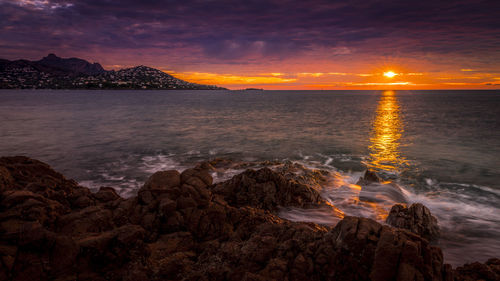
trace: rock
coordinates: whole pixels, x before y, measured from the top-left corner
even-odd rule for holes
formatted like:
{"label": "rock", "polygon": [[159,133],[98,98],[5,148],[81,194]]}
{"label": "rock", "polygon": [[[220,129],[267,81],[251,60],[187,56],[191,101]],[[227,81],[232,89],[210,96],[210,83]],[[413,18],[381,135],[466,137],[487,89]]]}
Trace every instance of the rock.
{"label": "rock", "polygon": [[237,175],[230,180],[216,185],[211,191],[223,195],[225,200],[234,206],[250,206],[270,210],[274,210],[279,206],[291,206],[304,207],[314,205],[319,205],[324,203],[318,191],[304,184],[300,184],[290,180],[285,179],[282,175],[267,168],[263,168],[259,170],[248,170],[241,174]]}
{"label": "rock", "polygon": [[437,219],[431,214],[429,209],[420,203],[414,203],[408,208],[404,207],[403,205],[397,204],[392,207],[386,221],[389,225],[400,228],[406,229],[430,241],[433,241],[438,239],[440,235]]}
{"label": "rock", "polygon": [[372,183],[378,183],[382,182],[382,180],[378,174],[374,171],[369,169],[367,171],[366,169],[364,176],[358,180],[357,185],[366,185]]}
{"label": "rock", "polygon": [[212,177],[209,172],[213,170],[214,168],[209,164],[207,163],[199,165],[197,168],[190,169],[186,169],[181,175],[181,182],[183,183],[187,183],[194,186],[198,186],[190,183],[188,181],[193,178],[196,178],[202,181],[204,185],[203,187],[205,187],[211,185],[213,180]]}
{"label": "rock", "polygon": [[199,164],[196,167],[196,169],[200,170],[204,170],[208,172],[212,171],[216,171],[216,169],[211,163],[207,162],[203,162]]}
{"label": "rock", "polygon": [[159,276],[171,280],[179,280],[183,278],[183,273],[191,271],[191,269],[194,265],[194,259],[196,255],[194,252],[178,252],[164,258],[159,261]]}
{"label": "rock", "polygon": [[[332,231],[335,247],[340,250],[340,255],[345,255],[342,259],[341,266],[347,271],[341,271],[338,280],[347,280],[360,279],[359,275],[364,276],[369,276],[371,280],[441,280],[445,277],[441,250],[430,245],[428,241],[412,233],[383,226],[370,219],[351,217],[345,217]],[[434,267],[435,262],[440,266]],[[348,253],[357,253],[355,256]],[[367,263],[372,265],[366,267]]]}
{"label": "rock", "polygon": [[[144,185],[138,192],[138,198],[141,203],[145,205],[153,205],[157,204],[157,200],[160,195],[166,194],[170,198],[174,200],[181,195],[180,187],[181,183],[181,177],[178,171],[171,170],[169,171],[163,171],[157,172],[150,176]],[[151,208],[156,208],[155,206],[151,206]]]}
{"label": "rock", "polygon": [[19,218],[30,221],[37,221],[44,225],[52,227],[55,222],[57,217],[67,212],[67,208],[57,201],[49,199],[33,192],[24,190],[11,190],[3,192],[0,202],[1,206],[0,210],[4,209],[13,216],[14,214]]}
{"label": "rock", "polygon": [[8,186],[8,190],[17,190],[21,189],[45,196],[49,199],[57,201],[63,205],[68,206],[69,204],[67,198],[71,196],[74,191],[79,189],[75,181],[68,180],[62,175],[51,169],[49,165],[36,160],[21,156],[14,157],[0,157],[0,167],[3,167],[2,171],[8,170],[13,181],[13,183]]}
{"label": "rock", "polygon": [[8,169],[2,166],[0,166],[0,192],[2,192],[12,186],[14,182],[14,180],[11,175]]}
{"label": "rock", "polygon": [[457,268],[455,272],[455,281],[468,281],[477,280],[492,281],[496,281],[500,280],[500,259],[496,258],[491,258],[486,263],[482,264],[478,262],[470,263]]}
{"label": "rock", "polygon": [[[292,180],[298,183],[307,185],[313,188],[319,192],[322,188],[321,184],[327,184],[328,180],[327,176],[330,172],[324,170],[310,169],[298,163],[287,161],[282,165],[277,167],[276,170],[288,180]],[[268,163],[272,165],[276,165],[278,163]]]}
{"label": "rock", "polygon": [[146,205],[153,203],[154,199],[155,199],[151,191],[147,190],[140,190],[138,193],[138,198],[140,202]]}
{"label": "rock", "polygon": [[166,217],[169,217],[171,213],[175,211],[176,209],[177,204],[176,201],[171,200],[171,199],[167,197],[162,199],[161,200],[159,204],[159,214]]}
{"label": "rock", "polygon": [[[179,173],[172,171],[155,173],[141,189],[138,196],[124,200],[111,188],[101,188],[96,194],[55,172],[46,164],[24,157],[7,157],[0,160],[0,280],[291,280],[430,280],[434,281],[497,280],[500,270],[500,260],[494,258],[483,264],[478,263],[468,264],[455,270],[444,264],[441,250],[429,244],[428,240],[405,229],[393,228],[365,218],[345,217],[334,228],[308,223],[291,222],[278,217],[273,212],[277,206],[290,206],[305,207],[324,204],[313,182],[321,180],[321,172],[302,173],[303,167],[292,165],[278,173],[266,168],[257,171],[248,170],[228,181],[213,186],[210,174],[211,165],[207,164]],[[394,206],[396,220],[426,229],[431,217],[423,206],[406,208]]]}
{"label": "rock", "polygon": [[67,274],[73,276],[76,269],[76,264],[75,266],[80,249],[79,247],[71,237],[63,235],[56,235],[54,240],[53,249],[50,254],[51,271],[54,276],[61,276]]}
{"label": "rock", "polygon": [[75,235],[87,233],[92,233],[105,231],[109,230],[113,228],[113,216],[112,211],[98,206],[91,206],[84,209],[73,212],[66,215],[61,216],[58,220],[58,229],[61,233]]}
{"label": "rock", "polygon": [[120,197],[116,192],[114,188],[110,187],[101,187],[98,192],[94,194],[94,197],[100,201],[102,202],[106,202],[113,201],[119,199],[120,199]]}
{"label": "rock", "polygon": [[162,171],[154,173],[146,182],[144,185],[143,190],[167,190],[173,187],[180,186],[180,173],[174,170],[170,170],[168,171]]}
{"label": "rock", "polygon": [[192,251],[196,245],[194,240],[190,232],[177,232],[169,234],[160,236],[157,241],[148,245],[151,255],[149,258],[153,264],[158,261],[162,258],[176,252],[183,252]]}

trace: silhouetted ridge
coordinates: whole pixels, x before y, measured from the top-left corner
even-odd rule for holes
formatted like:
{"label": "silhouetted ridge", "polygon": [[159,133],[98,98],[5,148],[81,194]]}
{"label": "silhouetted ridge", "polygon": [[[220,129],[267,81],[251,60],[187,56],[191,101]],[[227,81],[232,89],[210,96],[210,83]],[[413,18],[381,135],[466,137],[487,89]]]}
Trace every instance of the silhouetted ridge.
{"label": "silhouetted ridge", "polygon": [[38,61],[18,60],[12,61],[0,59],[0,89],[178,89],[201,90],[214,90],[225,89],[216,86],[191,83],[174,77],[160,70],[149,67],[143,65],[116,71],[107,71],[98,63],[90,63],[85,60],[77,58],[61,58],[52,53]]}
{"label": "silhouetted ridge", "polygon": [[85,60],[77,58],[61,58],[52,53],[37,62],[46,66],[54,67],[66,70],[77,73],[81,73],[91,75],[98,74],[106,72],[103,68],[99,63],[90,63]]}

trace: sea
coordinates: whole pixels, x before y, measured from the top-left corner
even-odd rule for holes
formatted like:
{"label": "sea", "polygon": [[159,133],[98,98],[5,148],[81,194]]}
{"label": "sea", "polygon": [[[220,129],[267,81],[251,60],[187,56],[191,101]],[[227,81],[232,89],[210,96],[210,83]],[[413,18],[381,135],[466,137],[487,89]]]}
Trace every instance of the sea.
{"label": "sea", "polygon": [[[329,180],[321,186],[321,195],[338,208],[342,214],[369,217],[383,223],[392,205],[398,203],[409,204],[419,202],[427,206],[438,220],[442,238],[435,244],[443,249],[445,261],[455,266],[474,261],[483,262],[492,257],[500,257],[500,90],[436,91],[169,91],[129,90],[112,91],[60,90],[1,90],[0,95],[0,156],[24,155],[46,162],[58,171],[95,191],[101,186],[112,186],[124,197],[133,196],[151,174],[157,171],[172,169],[181,171],[200,162],[219,158],[244,163],[255,163],[256,168],[264,161],[299,164],[306,168],[327,171]],[[317,211],[289,208],[280,210],[279,216],[296,221],[311,221],[333,225],[340,219],[338,215]],[[385,180],[381,183],[363,187],[356,184],[366,169],[374,169]],[[229,169],[213,175],[216,182],[227,179],[243,170]]]}

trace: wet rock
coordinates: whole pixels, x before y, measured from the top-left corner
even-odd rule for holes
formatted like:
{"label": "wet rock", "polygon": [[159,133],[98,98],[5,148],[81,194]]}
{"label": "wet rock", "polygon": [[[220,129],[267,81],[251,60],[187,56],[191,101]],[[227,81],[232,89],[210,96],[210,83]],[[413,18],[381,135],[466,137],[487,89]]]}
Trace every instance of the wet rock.
{"label": "wet rock", "polygon": [[241,174],[237,175],[230,180],[216,185],[213,189],[213,192],[223,195],[225,200],[233,206],[250,206],[270,210],[274,210],[279,206],[293,206],[304,207],[312,205],[320,205],[324,202],[318,191],[306,185],[297,183],[286,179],[280,174],[268,168],[263,168],[259,170],[248,170]]}
{"label": "wet rock", "polygon": [[159,262],[159,270],[158,274],[162,279],[164,278],[168,280],[181,280],[185,272],[190,272],[194,265],[194,260],[197,255],[193,252],[178,252],[163,258]]}
{"label": "wet rock", "polygon": [[161,200],[159,204],[159,214],[166,217],[169,217],[171,213],[175,211],[176,209],[177,204],[176,201],[170,199],[170,198],[167,197],[162,199]]}
{"label": "wet rock", "polygon": [[356,184],[359,185],[363,186],[368,185],[372,183],[380,183],[383,181],[377,173],[373,170],[367,169],[369,170],[366,170],[363,176],[363,177],[360,178]]}
{"label": "wet rock", "polygon": [[[0,158],[0,229],[0,280],[433,280],[498,280],[500,261],[494,258],[485,264],[473,263],[453,271],[449,265],[444,265],[441,250],[429,244],[428,240],[405,229],[395,229],[366,218],[346,217],[333,228],[307,223],[294,223],[278,217],[271,212],[278,206],[295,206],[322,205],[318,191],[304,183],[321,178],[315,174],[301,178],[296,177],[301,168],[296,166],[287,168],[290,174],[275,172],[265,168],[257,171],[249,170],[226,182],[213,186],[208,164],[187,170],[181,174],[172,171],[155,173],[141,189],[138,196],[124,200],[110,188],[103,188],[95,194],[58,174],[45,164],[25,157]],[[410,214],[426,213],[421,207]]]}
{"label": "wet rock", "polygon": [[[369,276],[371,280],[441,280],[445,275],[441,250],[430,245],[428,241],[412,233],[383,226],[370,219],[351,217],[345,217],[332,231],[336,248],[340,250],[340,254],[345,256],[340,266],[345,269],[339,280],[358,280],[361,276]],[[353,256],[349,253],[358,253]],[[434,263],[440,265],[436,267]]]}
{"label": "wet rock", "polygon": [[62,233],[75,235],[87,233],[92,232],[99,232],[108,230],[113,228],[112,218],[113,218],[111,210],[105,209],[99,206],[91,206],[84,209],[61,216],[58,220],[58,230]]}
{"label": "wet rock", "polygon": [[172,170],[168,171],[163,171],[157,172],[150,176],[142,188],[138,192],[138,198],[140,203],[147,205],[153,204],[157,202],[157,197],[165,194],[171,198],[176,199],[180,194],[180,187],[181,181],[179,172]]}
{"label": "wet rock", "polygon": [[326,176],[330,173],[328,171],[315,169],[310,169],[298,163],[287,161],[285,163],[276,167],[275,170],[284,176],[288,180],[292,180],[298,183],[307,185],[313,188],[320,192],[322,184],[326,184],[328,180]]}
{"label": "wet rock", "polygon": [[[213,181],[211,174],[210,176],[210,172],[214,169],[210,164],[206,163],[205,164],[201,164],[199,165],[195,168],[190,169],[186,169],[181,175],[181,179],[182,183],[186,183],[196,187],[200,186],[201,187],[205,187],[211,185]],[[194,178],[201,180],[202,183],[196,184],[190,183],[189,180],[191,180],[196,179]]]}
{"label": "wet rock", "polygon": [[2,192],[12,186],[14,182],[14,180],[11,175],[8,169],[2,166],[0,166],[0,192]]}
{"label": "wet rock", "polygon": [[169,189],[173,187],[180,186],[180,175],[177,171],[173,170],[167,171],[162,171],[154,173],[145,183],[143,189],[148,190],[165,190]]}
{"label": "wet rock", "polygon": [[110,187],[101,187],[98,192],[94,194],[94,197],[100,201],[103,202],[107,202],[116,200],[121,198],[116,192],[114,188]]}
{"label": "wet rock", "polygon": [[394,205],[391,209],[386,221],[389,225],[400,228],[406,229],[430,241],[437,240],[440,235],[437,219],[433,216],[428,208],[419,203],[415,203],[408,208],[399,204]]}
{"label": "wet rock", "polygon": [[500,259],[494,258],[493,259],[489,259],[486,263],[482,264],[478,262],[470,263],[457,268],[455,272],[455,281],[468,281],[477,280],[492,281],[496,281],[500,280]]}

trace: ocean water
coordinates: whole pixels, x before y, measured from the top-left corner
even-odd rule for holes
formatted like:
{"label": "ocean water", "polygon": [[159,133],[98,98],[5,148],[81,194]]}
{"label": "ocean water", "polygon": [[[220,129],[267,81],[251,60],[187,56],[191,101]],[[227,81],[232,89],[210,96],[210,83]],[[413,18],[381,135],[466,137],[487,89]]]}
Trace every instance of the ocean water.
{"label": "ocean water", "polygon": [[[94,190],[104,185],[115,187],[122,196],[133,196],[150,174],[160,170],[171,169],[182,170],[198,162],[217,158],[256,163],[267,160],[291,161],[312,169],[321,169],[329,172],[329,182],[322,187],[322,195],[339,209],[342,214],[370,217],[383,223],[392,204],[422,202],[438,219],[443,234],[438,244],[444,251],[445,261],[456,265],[500,256],[500,91],[181,91],[18,91],[0,90],[0,155],[26,155],[46,162],[65,175]],[[279,215],[292,220],[334,224],[340,216],[319,210],[283,209]],[[362,187],[355,184],[367,168],[376,169],[386,182]],[[216,176],[216,182],[228,178],[241,170],[230,169]]]}

